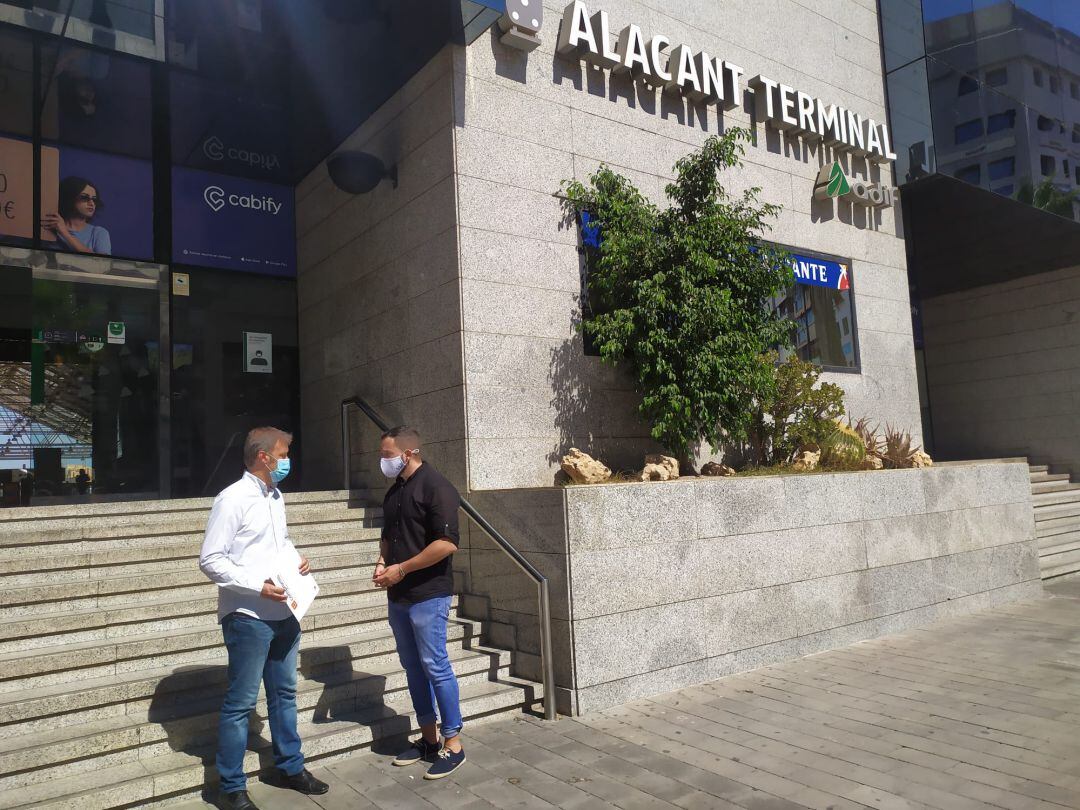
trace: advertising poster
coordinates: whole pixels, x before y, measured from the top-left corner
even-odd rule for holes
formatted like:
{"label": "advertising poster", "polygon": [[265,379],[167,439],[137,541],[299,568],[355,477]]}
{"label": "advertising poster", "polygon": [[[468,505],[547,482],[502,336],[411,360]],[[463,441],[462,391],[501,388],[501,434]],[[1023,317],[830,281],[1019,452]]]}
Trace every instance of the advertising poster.
{"label": "advertising poster", "polygon": [[[0,237],[31,240],[36,219],[33,215],[33,148],[31,142],[10,138],[0,138]],[[42,193],[43,205],[56,207],[59,168],[57,150],[50,147],[42,147]],[[51,234],[42,233],[42,238],[51,238]]]}
{"label": "advertising poster", "polygon": [[173,167],[173,260],[179,263],[282,276],[296,276],[296,248],[293,188],[230,176]]}
{"label": "advertising poster", "polygon": [[48,184],[50,192],[43,200],[42,220],[51,224],[51,231],[41,237],[53,243],[50,248],[79,253],[88,253],[134,259],[153,259],[153,181],[151,164],[145,161],[62,146],[59,151],[58,171],[45,172],[50,178],[43,177],[43,185]]}

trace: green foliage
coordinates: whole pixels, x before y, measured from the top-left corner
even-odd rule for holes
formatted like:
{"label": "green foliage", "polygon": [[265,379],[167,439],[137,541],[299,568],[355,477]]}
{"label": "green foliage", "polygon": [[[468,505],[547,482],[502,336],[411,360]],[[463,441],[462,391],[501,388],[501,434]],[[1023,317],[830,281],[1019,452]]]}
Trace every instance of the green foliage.
{"label": "green foliage", "polygon": [[1029,181],[1023,183],[1016,192],[1015,198],[1020,201],[1032,206],[1069,219],[1074,219],[1074,203],[1080,200],[1080,190],[1074,189],[1067,191],[1060,190],[1049,177],[1035,186]]}
{"label": "green foliage", "polygon": [[790,325],[765,306],[768,299],[793,283],[793,274],[785,254],[761,241],[780,207],[759,202],[757,188],[732,197],[722,188],[721,173],[739,165],[750,132],[734,127],[676,163],[677,180],[666,188],[671,205],[664,211],[645,199],[629,180],[602,166],[586,183],[565,183],[566,205],[573,216],[588,212],[602,230],[602,247],[588,248],[590,313],[581,326],[593,340],[605,362],[629,366],[643,400],[638,411],[652,427],[652,437],[675,454],[685,458],[696,444],[708,442],[716,452],[724,442],[746,439],[754,402],[770,393],[775,383],[769,349],[790,341]]}
{"label": "green foliage", "polygon": [[818,384],[821,372],[819,368],[794,356],[781,364],[775,364],[776,354],[771,354],[768,358],[773,369],[774,381],[767,394],[757,401],[752,417],[750,440],[752,453],[759,464],[780,464],[790,461],[802,447],[813,445],[822,448],[836,431],[836,421],[844,412],[842,388],[830,383]]}

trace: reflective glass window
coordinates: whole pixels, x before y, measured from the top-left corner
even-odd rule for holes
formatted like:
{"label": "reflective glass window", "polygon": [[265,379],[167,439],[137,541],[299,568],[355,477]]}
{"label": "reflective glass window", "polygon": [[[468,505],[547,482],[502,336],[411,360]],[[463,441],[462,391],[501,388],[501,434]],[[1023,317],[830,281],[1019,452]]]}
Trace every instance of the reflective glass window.
{"label": "reflective glass window", "polygon": [[1015,175],[1015,157],[1009,157],[991,161],[988,165],[988,174],[990,182],[1011,177]]}
{"label": "reflective glass window", "polygon": [[33,52],[30,38],[11,31],[0,31],[0,132],[25,137],[31,136],[33,127],[32,121],[33,109]]}
{"label": "reflective glass window", "polygon": [[955,126],[955,144],[961,144],[973,140],[980,137],[984,134],[984,127],[982,119],[978,118]]}
{"label": "reflective glass window", "polygon": [[1041,167],[1041,172],[1044,177],[1052,177],[1056,172],[1056,159],[1052,156],[1042,155],[1040,159]]}
{"label": "reflective glass window", "polygon": [[1052,131],[1055,126],[1055,122],[1050,118],[1043,115],[1039,115],[1037,121],[1037,127],[1039,131],[1046,132]]}
{"label": "reflective glass window", "polygon": [[1049,88],[1051,92],[1055,94],[1059,94],[1061,89],[1060,78],[1052,74],[1049,78]]}
{"label": "reflective glass window", "polygon": [[1014,109],[999,113],[993,114],[988,117],[987,124],[987,133],[991,134],[1001,131],[1015,128],[1016,116],[1016,110]]}
{"label": "reflective glass window", "polygon": [[1071,97],[1075,100],[1080,100],[1080,84],[1074,81],[1070,83],[1070,91]]}
{"label": "reflective glass window", "polygon": [[999,87],[1008,84],[1008,72],[1006,67],[996,69],[987,71],[985,76],[986,82],[990,87]]}
{"label": "reflective glass window", "polygon": [[958,95],[961,96],[969,95],[978,91],[979,87],[978,83],[975,78],[963,74],[960,78],[958,85]]}
{"label": "reflective glass window", "polygon": [[793,253],[792,257],[796,268],[796,282],[791,289],[771,302],[772,307],[782,315],[795,323],[794,347],[781,351],[781,361],[793,355],[828,369],[849,370],[858,368],[855,320],[853,311],[851,267],[849,263]]}
{"label": "reflective glass window", "polygon": [[981,184],[981,167],[978,163],[958,170],[955,174],[956,178],[968,183],[975,185]]}
{"label": "reflective glass window", "polygon": [[1044,78],[1043,71],[1037,67],[1033,69],[1033,76],[1034,82],[1037,87],[1044,87]]}

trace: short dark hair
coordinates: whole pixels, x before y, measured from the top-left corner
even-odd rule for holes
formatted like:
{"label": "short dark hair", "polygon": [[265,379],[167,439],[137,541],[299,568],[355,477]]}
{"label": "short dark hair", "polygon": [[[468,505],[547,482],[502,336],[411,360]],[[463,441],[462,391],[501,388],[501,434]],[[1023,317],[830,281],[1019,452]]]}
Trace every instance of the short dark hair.
{"label": "short dark hair", "polygon": [[69,176],[62,180],[59,187],[58,202],[58,214],[66,220],[76,215],[75,206],[78,200],[78,196],[88,187],[94,188],[97,193],[98,199],[96,204],[97,212],[101,212],[106,208],[97,185],[88,179],[77,176]]}
{"label": "short dark hair", "polygon": [[399,425],[388,430],[382,434],[381,439],[391,438],[400,449],[405,450],[420,450],[421,446],[421,438],[419,432],[415,429],[406,425]]}
{"label": "short dark hair", "polygon": [[288,446],[292,441],[292,434],[273,427],[261,427],[250,430],[244,442],[243,457],[245,466],[249,468],[256,462],[259,452],[271,453],[278,442],[283,440]]}

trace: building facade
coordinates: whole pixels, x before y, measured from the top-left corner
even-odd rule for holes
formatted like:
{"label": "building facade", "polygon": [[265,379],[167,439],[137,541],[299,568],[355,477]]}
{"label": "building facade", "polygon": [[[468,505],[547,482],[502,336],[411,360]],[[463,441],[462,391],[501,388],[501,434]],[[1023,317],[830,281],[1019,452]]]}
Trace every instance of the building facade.
{"label": "building facade", "polygon": [[[561,457],[572,445],[594,453],[615,469],[633,469],[654,449],[631,380],[588,354],[578,331],[583,299],[581,233],[560,200],[561,184],[610,165],[661,206],[677,160],[729,126],[747,127],[754,135],[743,166],[724,179],[732,194],[753,187],[782,210],[769,237],[795,256],[797,287],[778,306],[800,322],[796,350],[845,390],[848,413],[921,433],[903,224],[893,195],[892,151],[877,4],[858,0],[827,6],[790,0],[760,3],[546,2],[538,17],[512,21],[518,4],[414,2],[357,7],[335,2],[160,3],[147,1],[136,20],[100,2],[70,16],[3,2],[4,73],[3,156],[21,218],[0,232],[5,275],[2,466],[35,470],[43,498],[77,495],[58,468],[89,469],[91,496],[209,494],[236,472],[239,436],[256,423],[275,422],[296,432],[304,489],[341,487],[341,401],[360,394],[391,421],[414,423],[425,436],[427,456],[465,490],[553,486]],[[39,231],[25,211],[55,214],[68,178],[88,180],[77,192],[105,203],[92,222],[109,232],[111,257],[78,252],[53,231]],[[359,489],[380,486],[372,429],[355,414],[348,483]],[[850,190],[837,200],[817,187],[836,166]]]}

